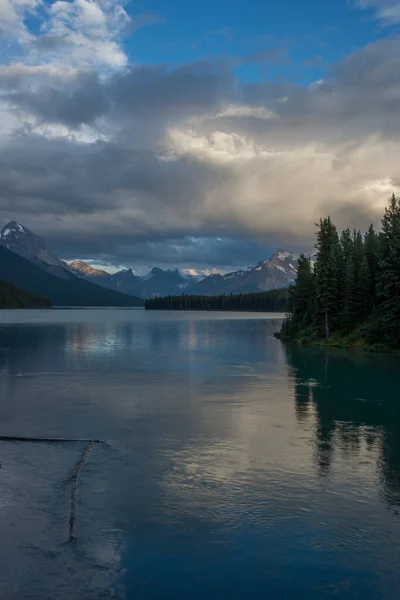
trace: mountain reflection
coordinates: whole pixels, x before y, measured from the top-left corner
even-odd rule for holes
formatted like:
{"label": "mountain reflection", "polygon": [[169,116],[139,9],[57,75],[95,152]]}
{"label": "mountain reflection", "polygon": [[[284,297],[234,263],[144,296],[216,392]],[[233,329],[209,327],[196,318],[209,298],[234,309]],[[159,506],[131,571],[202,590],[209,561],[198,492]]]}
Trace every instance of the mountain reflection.
{"label": "mountain reflection", "polygon": [[320,476],[328,476],[331,471],[335,453],[339,451],[348,459],[362,461],[362,454],[378,449],[377,466],[382,487],[381,492],[384,498],[392,507],[400,506],[400,441],[399,358],[391,356],[359,355],[344,351],[328,351],[315,349],[292,347],[287,352],[287,357],[294,380],[295,410],[298,423],[305,426],[310,420],[313,424],[315,433],[315,460]]}

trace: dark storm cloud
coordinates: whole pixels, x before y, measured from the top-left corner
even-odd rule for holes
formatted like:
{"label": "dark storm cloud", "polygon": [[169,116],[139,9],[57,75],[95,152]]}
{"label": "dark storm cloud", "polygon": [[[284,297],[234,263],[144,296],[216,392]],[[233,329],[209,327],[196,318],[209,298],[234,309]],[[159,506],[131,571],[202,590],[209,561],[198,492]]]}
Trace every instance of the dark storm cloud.
{"label": "dark storm cloud", "polygon": [[[0,153],[1,209],[24,214],[41,214],[46,208],[59,215],[87,213],[110,209],[127,208],[151,212],[179,208],[180,216],[187,214],[189,218],[195,203],[200,201],[199,178],[208,180],[212,186],[217,183],[222,174],[211,165],[199,165],[188,156],[171,163],[161,160],[148,150],[127,149],[110,142],[98,141],[92,144],[84,144],[65,139],[48,139],[38,135],[16,136],[7,146],[7,152]],[[140,237],[143,232],[143,223],[139,222],[132,216],[132,224],[135,228],[135,235]],[[124,221],[130,220],[126,215]]]}
{"label": "dark storm cloud", "polygon": [[32,114],[45,122],[60,123],[75,128],[83,124],[91,124],[98,118],[107,114],[112,106],[114,118],[128,116],[136,119],[147,118],[164,119],[173,115],[182,116],[213,109],[234,95],[235,79],[229,67],[223,64],[200,63],[172,69],[166,66],[152,66],[130,67],[101,83],[98,73],[92,71],[74,72],[63,75],[54,69],[39,68],[30,70],[20,65],[9,68],[0,68],[0,87],[3,91],[2,98],[11,104]]}
{"label": "dark storm cloud", "polygon": [[109,96],[117,109],[128,113],[134,117],[151,116],[164,116],[190,114],[214,108],[234,94],[234,77],[228,66],[209,63],[197,63],[173,69],[164,66],[132,67],[126,72],[116,75],[108,82],[105,93]]}
{"label": "dark storm cloud", "polygon": [[217,266],[250,264],[265,257],[273,247],[310,248],[315,220],[329,211],[344,226],[377,218],[383,201],[399,183],[398,155],[400,144],[398,104],[400,97],[400,43],[397,38],[374,43],[331,68],[325,79],[306,87],[285,83],[240,84],[227,64],[203,63],[178,67],[129,67],[111,76],[84,69],[14,65],[0,69],[1,101],[19,120],[11,135],[2,139],[0,151],[0,220],[17,219],[43,235],[67,258],[81,257],[116,264],[145,264]]}
{"label": "dark storm cloud", "polygon": [[2,92],[1,98],[11,106],[33,115],[40,121],[46,123],[59,123],[74,128],[78,127],[83,124],[91,124],[99,117],[105,114],[109,108],[109,101],[104,93],[98,74],[92,71],[75,72],[63,74],[54,69],[39,68],[31,71],[20,65],[8,68],[0,68],[0,88]]}

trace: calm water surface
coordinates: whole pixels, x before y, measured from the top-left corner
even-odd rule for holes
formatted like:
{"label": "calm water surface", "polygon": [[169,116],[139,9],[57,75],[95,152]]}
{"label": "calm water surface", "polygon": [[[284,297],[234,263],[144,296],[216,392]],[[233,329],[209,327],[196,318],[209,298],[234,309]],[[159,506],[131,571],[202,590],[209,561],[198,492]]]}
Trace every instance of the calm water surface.
{"label": "calm water surface", "polygon": [[58,310],[50,311],[0,311],[0,435],[98,440],[79,475],[75,539],[68,543],[72,479],[86,446],[82,441],[59,443],[0,441],[0,596],[1,600],[140,599],[308,599],[327,598],[394,599],[400,596],[400,358],[295,348],[287,353],[273,335],[281,321],[270,315],[214,313],[167,313],[136,310]]}

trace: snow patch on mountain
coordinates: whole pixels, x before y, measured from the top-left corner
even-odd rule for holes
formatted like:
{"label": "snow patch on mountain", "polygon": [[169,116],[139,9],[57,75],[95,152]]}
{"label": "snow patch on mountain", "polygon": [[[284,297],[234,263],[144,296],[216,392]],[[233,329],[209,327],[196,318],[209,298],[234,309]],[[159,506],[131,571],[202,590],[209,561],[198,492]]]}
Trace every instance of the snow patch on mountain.
{"label": "snow patch on mountain", "polygon": [[275,256],[281,261],[285,261],[287,258],[292,257],[291,253],[287,252],[278,251]]}
{"label": "snow patch on mountain", "polygon": [[59,259],[48,247],[42,238],[16,221],[12,221],[5,225],[0,233],[0,244],[17,254],[27,259],[53,274],[64,278],[71,277],[67,269],[67,264]]}
{"label": "snow patch on mountain", "polygon": [[295,280],[297,267],[293,266],[297,263],[297,257],[287,251],[280,250],[265,261],[262,261],[252,267],[223,275],[211,275],[192,287],[189,293],[204,295],[208,295],[238,293],[251,293],[286,287],[288,287]]}

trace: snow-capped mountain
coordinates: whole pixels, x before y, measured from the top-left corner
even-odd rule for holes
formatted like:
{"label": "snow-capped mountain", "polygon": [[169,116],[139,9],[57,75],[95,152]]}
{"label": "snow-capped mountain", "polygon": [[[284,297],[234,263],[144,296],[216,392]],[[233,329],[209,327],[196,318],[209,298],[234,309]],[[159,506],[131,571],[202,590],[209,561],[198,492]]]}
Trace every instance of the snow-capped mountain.
{"label": "snow-capped mountain", "polygon": [[183,293],[191,294],[210,295],[257,292],[289,286],[296,278],[297,257],[288,252],[279,251],[268,260],[251,267],[222,275],[214,274],[199,281],[196,277],[184,275],[177,270],[165,270],[155,267],[144,277],[136,276],[130,268],[113,273],[94,268],[89,264],[79,260],[67,264],[56,256],[39,236],[16,221],[11,221],[0,231],[0,244],[9,250],[34,263],[42,269],[58,277],[69,279],[78,277],[106,288],[142,298],[157,296],[179,295]]}
{"label": "snow-capped mountain", "polygon": [[75,275],[68,269],[68,265],[59,259],[38,236],[17,222],[10,222],[0,233],[0,278],[10,283],[48,300],[56,306],[143,306],[143,300],[139,298],[101,287]]}
{"label": "snow-capped mountain", "polygon": [[113,274],[100,270],[95,269],[82,261],[76,261],[68,266],[71,270],[90,281],[106,287],[143,298],[149,298],[157,296],[179,295],[183,293],[205,295],[214,295],[234,293],[246,293],[264,291],[276,288],[288,287],[296,278],[297,257],[288,252],[279,251],[268,260],[247,269],[237,271],[223,275],[213,274],[199,281],[194,277],[182,275],[178,270],[164,270],[156,267],[143,277],[135,276],[131,269],[123,270]]}
{"label": "snow-capped mountain", "polygon": [[17,254],[29,260],[54,275],[65,278],[69,278],[68,264],[62,261],[50,250],[45,241],[32,231],[15,221],[11,221],[0,231],[0,244]]}
{"label": "snow-capped mountain", "polygon": [[179,273],[178,269],[172,270],[165,270],[155,267],[146,275],[142,277],[135,275],[131,269],[122,270],[112,274],[102,270],[94,269],[88,264],[81,261],[75,261],[69,264],[69,268],[79,276],[97,284],[125,293],[145,298],[156,296],[179,295],[191,286],[195,280],[191,277],[186,277]]}
{"label": "snow-capped mountain", "polygon": [[248,293],[266,291],[271,289],[287,287],[296,279],[297,257],[289,252],[279,251],[269,259],[245,270],[240,270],[223,275],[215,274],[209,276],[190,288],[190,294],[209,295],[214,295],[236,293]]}

